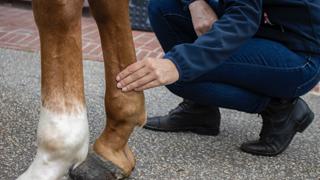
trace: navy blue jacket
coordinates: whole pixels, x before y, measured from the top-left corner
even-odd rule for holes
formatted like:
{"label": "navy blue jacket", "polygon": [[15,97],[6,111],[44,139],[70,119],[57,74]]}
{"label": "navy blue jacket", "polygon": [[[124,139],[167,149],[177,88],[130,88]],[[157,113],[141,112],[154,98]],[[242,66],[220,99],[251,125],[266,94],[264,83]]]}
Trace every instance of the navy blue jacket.
{"label": "navy blue jacket", "polygon": [[320,54],[320,0],[219,0],[219,11],[222,11],[221,17],[215,23],[209,32],[201,36],[193,43],[189,43],[181,44],[176,46],[163,57],[169,59],[176,65],[180,75],[179,81],[185,82],[189,82],[197,78],[213,69],[227,59],[248,40],[253,37],[258,37],[265,38],[280,42],[293,51],[315,54]]}

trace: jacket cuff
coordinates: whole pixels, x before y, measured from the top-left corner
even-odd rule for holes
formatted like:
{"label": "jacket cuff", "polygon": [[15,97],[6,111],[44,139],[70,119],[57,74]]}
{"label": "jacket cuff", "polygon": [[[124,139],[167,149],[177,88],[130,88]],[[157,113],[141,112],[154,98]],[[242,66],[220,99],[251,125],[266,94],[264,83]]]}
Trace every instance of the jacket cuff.
{"label": "jacket cuff", "polygon": [[167,59],[173,62],[177,69],[179,74],[179,78],[177,82],[178,83],[185,80],[186,79],[186,75],[184,71],[187,67],[186,63],[182,63],[184,62],[182,61],[179,62],[177,59],[179,57],[174,57],[174,56],[169,50],[169,52],[165,54],[163,58],[166,59]]}

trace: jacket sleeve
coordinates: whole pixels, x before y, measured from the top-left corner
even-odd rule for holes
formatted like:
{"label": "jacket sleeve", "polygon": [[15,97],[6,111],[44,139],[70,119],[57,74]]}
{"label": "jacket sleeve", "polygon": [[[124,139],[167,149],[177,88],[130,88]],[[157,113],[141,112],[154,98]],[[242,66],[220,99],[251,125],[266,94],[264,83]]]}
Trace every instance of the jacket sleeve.
{"label": "jacket sleeve", "polygon": [[179,81],[185,82],[189,82],[197,78],[213,69],[227,59],[248,40],[255,35],[259,28],[262,11],[262,0],[223,0],[222,5],[224,9],[224,13],[220,19],[215,22],[211,30],[207,33],[201,36],[193,43],[188,43],[177,45],[171,50],[165,54],[164,58],[169,59],[175,64],[179,72],[180,77]]}

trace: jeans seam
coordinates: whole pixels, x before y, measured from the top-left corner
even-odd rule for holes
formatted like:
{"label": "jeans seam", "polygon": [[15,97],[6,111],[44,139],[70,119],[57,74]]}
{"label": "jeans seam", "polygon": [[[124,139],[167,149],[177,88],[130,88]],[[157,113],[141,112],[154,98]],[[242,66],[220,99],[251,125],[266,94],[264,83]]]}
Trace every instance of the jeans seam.
{"label": "jeans seam", "polygon": [[295,93],[295,97],[297,95],[298,91],[302,89],[302,87],[306,86],[308,84],[313,81],[320,76],[320,68],[318,68],[316,73],[315,73],[313,77],[308,80],[304,82],[299,86],[297,87]]}
{"label": "jeans seam", "polygon": [[[309,59],[306,63],[300,66],[291,68],[274,68],[269,66],[265,66],[254,64],[240,63],[236,63],[230,62],[223,64],[226,65],[236,66],[253,67],[261,67],[259,68],[270,70],[271,72],[290,73],[299,73],[303,71],[303,69],[307,67],[310,63]],[[297,86],[292,88],[292,96],[296,96],[298,90],[297,87],[303,86],[301,85],[302,79],[300,79],[300,84],[298,83],[297,82]],[[315,78],[314,76],[313,79]],[[219,68],[218,66],[217,68]],[[307,83],[306,81],[305,83]],[[320,71],[320,68],[319,69]]]}
{"label": "jeans seam", "polygon": [[300,70],[304,68],[311,63],[309,61],[304,64],[300,66],[294,67],[278,67],[266,66],[257,64],[241,63],[226,62],[221,64],[222,65],[239,65],[237,66],[241,65],[244,66],[259,67],[268,69],[272,69],[279,72],[284,71],[282,72],[296,70]]}

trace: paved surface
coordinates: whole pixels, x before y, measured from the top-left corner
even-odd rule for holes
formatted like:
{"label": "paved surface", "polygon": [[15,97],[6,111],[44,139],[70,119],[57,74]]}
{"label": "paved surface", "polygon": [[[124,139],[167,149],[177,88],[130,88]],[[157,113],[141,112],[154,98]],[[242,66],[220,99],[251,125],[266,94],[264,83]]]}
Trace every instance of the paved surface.
{"label": "paved surface", "polygon": [[[39,41],[38,31],[36,27],[31,9],[31,7],[26,6],[25,9],[14,7],[9,6],[9,4],[1,4],[0,0],[0,48],[7,48],[19,50],[36,52],[39,51],[40,46]],[[98,30],[95,22],[92,17],[82,17],[82,27],[83,53],[84,59],[102,61],[103,59]],[[133,31],[133,35],[134,43],[136,51],[137,59],[140,60],[146,57],[163,57],[163,51],[159,43],[154,34],[154,33],[138,31]],[[315,94],[320,95],[320,82],[319,85],[314,88],[312,92]]]}
{"label": "paved surface", "polygon": [[[308,95],[305,98],[316,112],[316,120],[305,133],[297,135],[288,150],[278,157],[270,158],[253,156],[240,152],[238,148],[243,141],[257,138],[261,124],[258,116],[227,110],[222,110],[222,131],[218,137],[212,137],[200,136],[188,133],[157,133],[142,129],[137,129],[130,140],[130,144],[137,156],[138,161],[136,169],[132,175],[132,179],[155,180],[201,179],[205,180],[214,179],[285,179],[309,179],[315,180],[320,178],[320,97]],[[35,137],[40,105],[39,60],[39,55],[35,53],[18,52],[11,50],[0,49],[0,180],[10,180],[14,179],[27,168],[36,152]],[[91,134],[91,141],[97,136],[103,127],[105,118],[103,100],[104,87],[103,72],[103,66],[101,62],[85,61],[85,84]],[[146,101],[149,115],[159,115],[164,114],[181,100],[169,93],[163,88],[158,88],[146,92]]]}
{"label": "paved surface", "polygon": [[[8,48],[22,50],[27,51],[38,51],[40,47],[39,40],[38,31],[35,24],[31,7],[24,9],[13,7],[7,5],[1,4],[0,0],[0,48]],[[82,27],[83,53],[85,59],[102,61],[102,52],[100,42],[99,34],[96,23],[92,17],[82,17]],[[161,56],[163,52],[158,41],[153,33],[147,32],[137,31],[133,31],[134,44],[136,48],[136,53],[139,60],[145,57],[154,57]]]}

